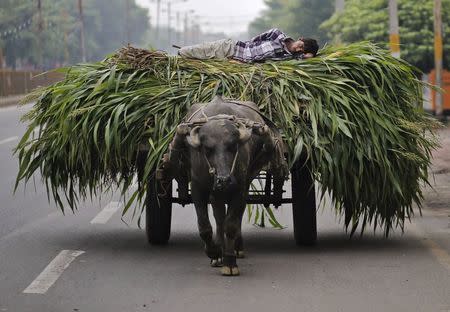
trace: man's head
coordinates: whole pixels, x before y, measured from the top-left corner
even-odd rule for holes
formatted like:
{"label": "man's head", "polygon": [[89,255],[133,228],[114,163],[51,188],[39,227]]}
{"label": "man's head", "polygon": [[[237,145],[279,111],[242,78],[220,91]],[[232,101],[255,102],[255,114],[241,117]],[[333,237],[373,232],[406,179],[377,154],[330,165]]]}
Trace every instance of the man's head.
{"label": "man's head", "polygon": [[295,54],[303,53],[306,57],[304,58],[315,57],[317,53],[319,48],[318,44],[316,40],[311,38],[300,38],[296,41],[290,39],[287,43],[286,41],[286,46],[290,53]]}

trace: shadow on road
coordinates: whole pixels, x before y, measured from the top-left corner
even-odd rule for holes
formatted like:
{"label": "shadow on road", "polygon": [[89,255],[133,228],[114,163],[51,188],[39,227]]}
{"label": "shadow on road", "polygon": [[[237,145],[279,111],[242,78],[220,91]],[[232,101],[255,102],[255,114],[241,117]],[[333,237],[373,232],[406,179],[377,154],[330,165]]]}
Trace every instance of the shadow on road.
{"label": "shadow on road", "polygon": [[[419,241],[407,235],[396,235],[386,239],[380,235],[375,235],[369,232],[363,237],[357,236],[350,238],[345,232],[335,233],[324,233],[319,236],[317,244],[311,247],[301,246],[296,246],[290,230],[257,230],[244,234],[245,251],[250,254],[268,255],[275,254],[285,255],[302,254],[316,255],[332,253],[353,254],[372,252],[382,252],[400,250],[404,252],[412,251],[423,247]],[[198,234],[194,232],[179,232],[173,233],[168,244],[163,246],[153,246],[148,244],[146,238],[144,230],[132,229],[112,229],[103,231],[94,235],[80,232],[75,235],[54,238],[57,244],[68,246],[72,245],[79,246],[84,250],[91,250],[97,252],[115,252],[137,254],[169,255],[173,254],[178,257],[189,254],[202,252],[203,246]]]}

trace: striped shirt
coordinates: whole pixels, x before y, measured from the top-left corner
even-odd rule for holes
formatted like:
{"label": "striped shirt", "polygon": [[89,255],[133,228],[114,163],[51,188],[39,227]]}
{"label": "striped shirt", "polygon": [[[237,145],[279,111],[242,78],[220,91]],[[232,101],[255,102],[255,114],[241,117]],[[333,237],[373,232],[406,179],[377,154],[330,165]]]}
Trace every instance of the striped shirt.
{"label": "striped shirt", "polygon": [[292,40],[291,38],[286,36],[283,32],[275,28],[267,31],[255,37],[248,41],[237,41],[233,57],[231,58],[244,62],[255,62],[267,60],[283,60],[295,58],[302,58],[302,54],[291,54],[287,49],[285,43],[286,39]]}

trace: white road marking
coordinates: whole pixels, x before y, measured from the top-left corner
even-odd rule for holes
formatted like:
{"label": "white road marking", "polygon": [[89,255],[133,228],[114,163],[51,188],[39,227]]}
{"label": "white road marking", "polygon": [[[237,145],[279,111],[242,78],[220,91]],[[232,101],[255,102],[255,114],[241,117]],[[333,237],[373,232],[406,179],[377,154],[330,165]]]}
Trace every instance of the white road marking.
{"label": "white road marking", "polygon": [[16,136],[8,138],[7,138],[3,140],[0,141],[0,145],[3,144],[17,140],[18,140],[18,137]]}
{"label": "white road marking", "polygon": [[121,203],[119,202],[110,202],[103,210],[99,212],[95,218],[91,220],[90,224],[105,224],[121,207]]}
{"label": "white road marking", "polygon": [[49,264],[39,275],[23,292],[24,293],[44,294],[58,279],[64,271],[70,264],[74,259],[86,251],[76,250],[62,250]]}

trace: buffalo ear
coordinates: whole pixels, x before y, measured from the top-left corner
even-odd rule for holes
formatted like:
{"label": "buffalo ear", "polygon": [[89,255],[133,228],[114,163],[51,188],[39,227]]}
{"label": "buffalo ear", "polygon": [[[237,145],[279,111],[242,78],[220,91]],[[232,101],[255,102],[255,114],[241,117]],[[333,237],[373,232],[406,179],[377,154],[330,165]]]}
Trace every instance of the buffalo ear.
{"label": "buffalo ear", "polygon": [[243,123],[239,122],[238,123],[239,139],[240,143],[244,143],[248,141],[250,138],[252,134],[252,129],[247,128]]}
{"label": "buffalo ear", "polygon": [[188,133],[189,135],[190,130],[189,126],[185,124],[181,124],[177,126],[175,134],[171,144],[172,149],[175,149],[180,150],[184,148],[185,148],[186,137]]}
{"label": "buffalo ear", "polygon": [[200,147],[200,144],[199,131],[201,127],[202,126],[195,126],[186,137],[188,143],[191,147],[196,148]]}
{"label": "buffalo ear", "polygon": [[185,136],[189,133],[191,129],[190,128],[187,124],[181,124],[177,126],[176,130],[176,134],[181,136]]}
{"label": "buffalo ear", "polygon": [[267,125],[258,123],[259,124],[254,124],[252,129],[254,134],[258,135],[259,136],[263,139],[264,144],[263,145],[263,149],[267,151],[269,151],[275,148],[275,143],[272,136],[270,129]]}

